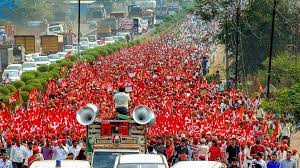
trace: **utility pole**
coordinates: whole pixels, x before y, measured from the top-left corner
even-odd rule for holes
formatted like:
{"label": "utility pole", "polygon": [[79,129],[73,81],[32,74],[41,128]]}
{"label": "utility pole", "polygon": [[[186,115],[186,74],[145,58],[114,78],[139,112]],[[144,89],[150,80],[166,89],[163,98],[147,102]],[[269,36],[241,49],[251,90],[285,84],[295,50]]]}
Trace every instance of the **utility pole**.
{"label": "utility pole", "polygon": [[81,5],[81,0],[78,0],[78,40],[77,38],[78,42],[77,40],[78,44],[77,43],[78,47],[78,59],[80,56],[80,45],[79,47],[80,41],[80,25],[81,19],[80,21],[81,18],[80,13],[81,13],[80,9]]}
{"label": "utility pole", "polygon": [[268,74],[267,91],[267,98],[270,98],[270,88],[271,72],[272,59],[273,51],[273,46],[274,34],[275,20],[276,10],[277,4],[277,0],[273,0],[273,6],[272,23],[272,27],[271,31],[270,44],[269,61]]}
{"label": "utility pole", "polygon": [[237,27],[236,34],[236,51],[235,66],[235,89],[238,89],[238,64],[239,48],[239,33],[240,29],[239,31],[240,19],[240,6],[241,8],[240,0],[237,0],[237,4],[236,17],[236,23]]}

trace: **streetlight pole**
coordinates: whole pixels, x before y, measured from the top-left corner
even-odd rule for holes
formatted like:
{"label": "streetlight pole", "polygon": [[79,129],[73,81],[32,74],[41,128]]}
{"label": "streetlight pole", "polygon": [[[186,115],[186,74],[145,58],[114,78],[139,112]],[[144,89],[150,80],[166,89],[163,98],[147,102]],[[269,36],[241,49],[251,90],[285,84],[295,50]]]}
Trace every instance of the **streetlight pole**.
{"label": "streetlight pole", "polygon": [[236,51],[235,66],[235,89],[238,89],[238,64],[239,48],[239,35],[240,31],[239,33],[240,29],[239,31],[240,19],[240,6],[241,8],[240,0],[237,0],[237,4],[236,19],[236,28],[237,26],[236,35]]}
{"label": "streetlight pole", "polygon": [[267,90],[267,98],[270,98],[270,88],[271,72],[272,59],[273,51],[273,45],[274,35],[275,19],[276,12],[277,0],[273,0],[273,7],[272,24],[271,35],[270,40],[270,44],[269,61],[268,73]]}
{"label": "streetlight pole", "polygon": [[81,0],[78,0],[78,40],[77,38],[78,45],[77,43],[78,49],[78,59],[80,55],[80,45],[79,47],[80,41],[80,24],[81,20],[79,19],[81,19],[80,12],[81,14],[80,10],[81,4]]}

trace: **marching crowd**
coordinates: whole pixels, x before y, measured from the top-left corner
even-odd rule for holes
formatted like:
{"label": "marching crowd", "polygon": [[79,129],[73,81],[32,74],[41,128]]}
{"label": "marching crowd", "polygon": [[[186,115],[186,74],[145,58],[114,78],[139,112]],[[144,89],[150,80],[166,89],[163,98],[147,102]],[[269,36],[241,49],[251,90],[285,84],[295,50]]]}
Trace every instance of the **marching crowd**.
{"label": "marching crowd", "polygon": [[106,57],[99,55],[98,61],[91,63],[75,63],[64,78],[57,80],[49,80],[46,93],[40,96],[35,90],[30,93],[29,107],[19,107],[12,116],[8,111],[2,111],[0,123],[1,141],[0,146],[3,150],[2,160],[0,162],[0,168],[5,168],[12,164],[16,168],[29,165],[36,160],[43,159],[85,159],[84,150],[80,149],[86,144],[76,144],[85,138],[85,127],[77,123],[75,115],[77,110],[89,103],[96,104],[100,109],[99,117],[106,120],[116,115],[113,103],[113,97],[115,90],[121,86],[125,86],[125,92],[130,94],[129,114],[137,106],[142,104],[151,108],[157,117],[155,125],[149,129],[149,152],[164,154],[172,165],[180,160],[217,160],[232,167],[247,167],[278,168],[278,164],[283,168],[296,168],[298,157],[296,150],[290,151],[288,147],[290,140],[290,125],[284,120],[280,121],[277,115],[265,114],[260,108],[260,97],[251,99],[240,91],[232,88],[220,80],[208,83],[204,76],[209,72],[209,65],[213,62],[216,48],[213,36],[218,31],[218,23],[213,21],[204,25],[198,23],[192,15],[188,19],[168,34],[161,35],[161,38],[118,51],[111,55]]}

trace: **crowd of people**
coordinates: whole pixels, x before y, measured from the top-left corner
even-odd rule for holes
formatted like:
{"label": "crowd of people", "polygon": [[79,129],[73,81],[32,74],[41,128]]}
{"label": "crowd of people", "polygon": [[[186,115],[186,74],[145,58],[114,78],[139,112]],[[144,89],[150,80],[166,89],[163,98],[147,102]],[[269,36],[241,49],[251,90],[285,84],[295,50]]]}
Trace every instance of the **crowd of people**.
{"label": "crowd of people", "polygon": [[[181,160],[219,160],[234,167],[236,162],[242,167],[256,163],[265,168],[262,159],[269,160],[268,164],[276,160],[291,157],[288,147],[290,132],[288,122],[280,122],[277,115],[264,113],[260,108],[260,97],[251,99],[241,91],[229,87],[224,87],[224,83],[220,80],[209,83],[205,80],[205,76],[209,71],[209,66],[213,61],[216,50],[215,42],[212,37],[218,31],[218,23],[214,21],[204,24],[199,24],[194,17],[190,16],[182,24],[174,28],[174,32],[162,35],[159,39],[121,50],[107,57],[99,56],[98,60],[92,63],[75,63],[64,78],[57,80],[49,80],[46,93],[40,96],[37,92],[30,92],[29,107],[19,107],[14,114],[2,110],[0,124],[1,140],[0,147],[10,151],[10,160],[12,164],[19,165],[21,160],[29,156],[27,163],[33,155],[40,159],[64,158],[76,158],[78,152],[73,153],[71,147],[70,141],[78,142],[85,139],[85,127],[76,122],[76,111],[88,103],[96,104],[100,110],[99,118],[108,119],[116,115],[113,98],[115,91],[121,86],[125,86],[125,92],[130,93],[129,115],[136,106],[145,105],[151,108],[157,117],[155,125],[149,129],[148,136],[150,140],[149,151],[165,154],[169,160],[171,164]],[[22,155],[20,142],[23,142],[24,148],[32,151]],[[8,155],[4,154],[0,166],[6,163]],[[53,152],[53,156],[43,154],[51,151]],[[282,161],[281,165],[290,165],[290,163]],[[273,160],[273,155],[275,151],[277,159]],[[293,150],[293,156],[297,156]],[[52,148],[51,142],[55,144]],[[31,145],[35,146],[30,149]]]}

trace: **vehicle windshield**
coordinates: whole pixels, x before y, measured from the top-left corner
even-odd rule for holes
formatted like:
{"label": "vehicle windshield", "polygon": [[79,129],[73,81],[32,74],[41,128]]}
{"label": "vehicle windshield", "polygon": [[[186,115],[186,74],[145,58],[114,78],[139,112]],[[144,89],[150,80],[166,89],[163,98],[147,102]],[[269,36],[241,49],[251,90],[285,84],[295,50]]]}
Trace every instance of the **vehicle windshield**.
{"label": "vehicle windshield", "polygon": [[61,27],[50,27],[49,30],[50,32],[54,32],[61,31]]}
{"label": "vehicle windshield", "polygon": [[24,63],[23,66],[23,68],[29,68],[36,67],[35,63]]}
{"label": "vehicle windshield", "polygon": [[3,75],[3,76],[8,77],[18,77],[19,75],[18,71],[5,71]]}
{"label": "vehicle windshield", "polygon": [[97,168],[112,168],[114,164],[116,157],[121,154],[123,155],[128,154],[138,154],[138,152],[134,153],[136,152],[95,152],[93,158],[93,163],[92,167]]}
{"label": "vehicle windshield", "polygon": [[48,57],[37,57],[33,59],[37,62],[38,61],[49,61]]}
{"label": "vehicle windshield", "polygon": [[60,58],[59,55],[55,54],[51,55],[49,55],[48,58],[51,59],[59,59]]}
{"label": "vehicle windshield", "polygon": [[118,165],[118,167],[116,168],[165,168],[167,167],[163,164],[151,164],[153,163],[149,164],[144,163],[146,164],[140,164],[134,163],[136,164],[124,164]]}
{"label": "vehicle windshield", "polygon": [[90,42],[96,42],[97,40],[94,36],[90,36],[88,37],[89,41]]}
{"label": "vehicle windshield", "polygon": [[90,48],[87,46],[80,46],[80,50],[86,50]]}
{"label": "vehicle windshield", "polygon": [[6,68],[9,70],[19,70],[20,68],[20,66],[15,66],[11,65]]}
{"label": "vehicle windshield", "polygon": [[65,48],[66,49],[72,49],[74,47],[70,45],[66,45]]}
{"label": "vehicle windshield", "polygon": [[113,41],[114,40],[113,37],[105,37],[105,41]]}

